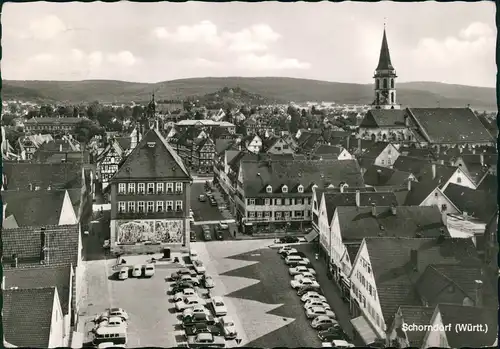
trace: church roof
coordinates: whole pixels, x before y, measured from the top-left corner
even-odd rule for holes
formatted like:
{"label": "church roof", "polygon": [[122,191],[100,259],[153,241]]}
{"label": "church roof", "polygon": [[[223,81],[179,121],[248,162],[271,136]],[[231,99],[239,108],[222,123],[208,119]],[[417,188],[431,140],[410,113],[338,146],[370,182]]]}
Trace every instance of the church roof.
{"label": "church roof", "polygon": [[392,65],[387,41],[385,28],[384,27],[383,37],[379,60],[376,70],[394,70],[394,68]]}

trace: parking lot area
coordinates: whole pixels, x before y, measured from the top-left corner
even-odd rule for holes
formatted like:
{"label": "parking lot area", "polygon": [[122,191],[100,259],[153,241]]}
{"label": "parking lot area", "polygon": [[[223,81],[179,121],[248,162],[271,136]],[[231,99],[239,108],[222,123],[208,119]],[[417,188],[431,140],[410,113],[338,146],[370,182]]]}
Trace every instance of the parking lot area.
{"label": "parking lot area", "polygon": [[[173,304],[169,302],[167,291],[169,287],[164,278],[180,267],[177,265],[157,265],[155,275],[150,278],[131,278],[119,281],[113,273],[112,268],[116,261],[115,259],[92,260],[86,263],[86,280],[88,287],[83,305],[80,312],[80,320],[83,324],[85,340],[86,345],[90,345],[93,336],[90,332],[95,324],[90,320],[110,307],[119,307],[124,309],[130,317],[127,328],[128,342],[126,347],[174,347],[180,345],[180,331],[175,331],[178,322],[177,315],[173,309]],[[151,256],[126,256],[127,264],[145,263]]]}
{"label": "parking lot area", "polygon": [[288,268],[276,250],[268,247],[274,242],[270,240],[247,240],[245,241],[225,241],[214,243],[197,243],[192,245],[198,252],[200,256],[207,266],[207,272],[211,273],[218,285],[215,291],[226,299],[228,307],[232,308],[234,313],[239,314],[238,321],[245,333],[242,337],[242,346],[261,347],[318,347],[322,345],[318,337],[318,332],[311,327],[310,322],[306,317],[303,304],[290,284],[291,278],[288,272]]}
{"label": "parking lot area", "polygon": [[224,210],[219,209],[219,206],[225,205],[224,201],[218,191],[212,189],[214,197],[218,205],[214,206],[213,207],[207,197],[206,201],[202,202],[199,199],[200,195],[205,195],[205,183],[193,183],[191,187],[191,208],[194,214],[194,218],[196,222],[201,221],[218,221],[222,220],[231,219],[232,217]]}

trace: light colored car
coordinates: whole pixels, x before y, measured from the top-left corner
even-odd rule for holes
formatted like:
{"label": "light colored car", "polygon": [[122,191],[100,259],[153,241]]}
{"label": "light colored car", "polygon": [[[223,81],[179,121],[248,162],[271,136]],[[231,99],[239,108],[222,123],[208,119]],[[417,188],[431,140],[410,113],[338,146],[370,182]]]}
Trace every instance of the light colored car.
{"label": "light colored car", "polygon": [[322,307],[328,310],[331,310],[331,308],[329,304],[325,302],[318,300],[310,300],[306,302],[305,301],[304,308],[306,310],[313,307]]}
{"label": "light colored car", "polygon": [[303,258],[297,255],[290,255],[285,258],[285,264],[291,266],[303,265],[301,263],[303,260]]}
{"label": "light colored car", "polygon": [[127,267],[121,267],[118,273],[118,277],[120,280],[124,280],[128,279],[129,273],[129,268]]}
{"label": "light colored car", "polygon": [[319,315],[321,316],[318,316],[312,320],[311,325],[314,329],[320,330],[324,330],[330,327],[337,325],[339,323],[334,319],[324,315]]}
{"label": "light colored car", "polygon": [[286,250],[282,253],[284,257],[287,257],[294,254],[298,253],[298,250],[294,249],[296,248],[291,248]]}
{"label": "light colored car", "polygon": [[214,279],[210,276],[205,274],[202,278],[201,282],[203,287],[209,289],[213,288],[215,287],[215,283]]}
{"label": "light colored car", "polygon": [[214,296],[213,298],[212,296],[211,302],[214,312],[215,316],[223,316],[227,315],[227,308],[224,301],[222,297],[218,296]]}
{"label": "light colored car", "polygon": [[285,252],[294,249],[290,246],[286,245],[282,247],[278,250],[279,255],[280,254],[286,253]]}
{"label": "light colored car", "polygon": [[195,270],[197,274],[204,274],[206,271],[206,269],[201,261],[196,261],[198,260],[194,261],[193,260],[193,264],[194,270]]}
{"label": "light colored car", "polygon": [[132,276],[135,277],[141,277],[142,273],[142,265],[134,265],[134,266],[132,270]]}
{"label": "light colored car", "polygon": [[189,296],[187,297],[186,297],[182,300],[175,303],[175,307],[177,311],[182,311],[187,308],[192,307],[195,305],[205,305],[205,301],[196,296]]}
{"label": "light colored car", "polygon": [[222,230],[226,230],[229,229],[229,225],[225,223],[221,222],[218,223],[218,228]]}
{"label": "light colored car", "polygon": [[291,287],[295,289],[305,286],[310,286],[319,288],[319,285],[315,280],[306,278],[301,278],[303,279],[295,280],[291,280],[290,283]]}
{"label": "light colored car", "polygon": [[187,342],[188,348],[199,348],[210,347],[225,348],[225,341],[224,337],[220,336],[215,336],[211,333],[203,332],[198,334],[194,336],[188,336]]}
{"label": "light colored car", "polygon": [[300,258],[302,259],[297,262],[298,267],[299,266],[303,266],[310,267],[311,265],[311,263],[309,259],[307,258]]}
{"label": "light colored car", "polygon": [[346,348],[351,348],[355,347],[355,345],[344,340],[334,340],[331,342],[324,342],[322,343],[322,347],[327,347]]}
{"label": "light colored car", "polygon": [[328,302],[327,301],[326,297],[322,295],[317,292],[313,291],[309,291],[301,297],[301,301],[304,302],[306,302],[310,300],[319,300],[324,302]]}
{"label": "light colored car", "polygon": [[98,349],[111,348],[124,348],[127,347],[123,344],[116,344],[112,342],[101,342],[97,347]]}
{"label": "light colored car", "polygon": [[122,327],[120,326],[126,327],[127,324],[125,320],[124,321],[121,317],[115,316],[111,316],[113,317],[109,317],[107,320],[99,322],[96,326],[96,329],[100,327]]}
{"label": "light colored car", "polygon": [[155,273],[155,265],[150,263],[151,264],[146,264],[144,268],[144,276],[148,277],[152,277]]}
{"label": "light colored car", "polygon": [[289,274],[292,276],[299,275],[297,274],[302,274],[307,272],[313,274],[311,275],[316,275],[316,273],[314,269],[313,268],[309,268],[305,266],[301,265],[298,266],[289,268]]}
{"label": "light colored car", "polygon": [[233,319],[234,318],[232,318],[228,316],[225,316],[219,319],[220,323],[224,330],[224,335],[226,339],[233,339],[237,337],[237,332],[235,323]]}
{"label": "light colored car", "polygon": [[196,250],[192,249],[189,253],[189,258],[190,256],[191,261],[198,260],[198,254]]}
{"label": "light colored car", "polygon": [[196,277],[195,277],[188,275],[182,275],[178,282],[189,282],[196,286],[200,285],[199,284],[199,279]]}
{"label": "light colored car", "polygon": [[294,280],[300,280],[306,278],[313,280],[315,280],[315,276],[312,274],[308,272],[306,272],[294,276]]}
{"label": "light colored car", "polygon": [[123,308],[113,307],[115,308],[110,308],[108,309],[104,312],[96,316],[94,319],[95,322],[98,322],[106,320],[111,317],[117,316],[121,318],[126,321],[128,321],[129,317],[125,310],[121,309]]}
{"label": "light colored car", "polygon": [[194,213],[192,209],[190,209],[190,211],[189,215],[190,221],[194,222],[195,218],[194,220]]}
{"label": "light colored car", "polygon": [[173,298],[174,302],[177,302],[182,300],[186,297],[191,296],[197,296],[197,294],[195,290],[191,288],[187,288],[180,292],[176,293]]}
{"label": "light colored car", "polygon": [[207,315],[210,315],[210,313],[208,309],[205,306],[201,305],[194,305],[193,307],[187,308],[183,310],[183,314],[182,315],[184,319],[188,317],[192,317],[194,314],[198,314],[203,313]]}
{"label": "light colored car", "polygon": [[306,310],[306,314],[307,318],[312,319],[322,315],[327,316],[333,319],[337,318],[336,317],[334,312],[330,310],[320,306],[316,306],[309,308]]}

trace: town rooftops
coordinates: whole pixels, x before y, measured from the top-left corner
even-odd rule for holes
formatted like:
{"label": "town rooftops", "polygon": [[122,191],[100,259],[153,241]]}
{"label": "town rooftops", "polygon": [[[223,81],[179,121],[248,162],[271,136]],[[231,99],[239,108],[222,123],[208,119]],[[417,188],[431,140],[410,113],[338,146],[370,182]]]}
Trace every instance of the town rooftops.
{"label": "town rooftops", "polygon": [[411,173],[415,174],[415,175],[421,171],[422,167],[426,165],[431,163],[431,159],[425,159],[419,158],[400,155],[394,163],[393,168],[397,170]]}
{"label": "town rooftops", "polygon": [[412,172],[420,182],[427,181],[437,181],[441,186],[447,183],[450,178],[457,172],[458,168],[453,166],[437,164],[425,164],[419,169],[421,170],[417,173]]}
{"label": "town rooftops", "polygon": [[[73,225],[66,225],[39,227],[29,227],[10,229],[3,229],[2,233],[3,251],[3,269],[12,268],[15,262],[14,255],[18,258],[18,267],[22,267],[38,265],[43,262],[46,265],[68,265],[72,263],[75,267],[78,262],[80,231],[79,224]],[[44,245],[45,249],[41,250]]]}
{"label": "town rooftops", "polygon": [[474,245],[472,239],[462,238],[409,238],[387,237],[371,237],[365,239],[372,270],[375,280],[382,311],[386,324],[390,324],[398,307],[402,305],[420,305],[421,301],[414,286],[420,276],[429,264],[454,264],[477,265],[481,263]]}
{"label": "town rooftops", "polygon": [[450,183],[446,188],[443,194],[447,196],[457,209],[458,208],[461,212],[465,212],[470,216],[478,219],[483,222],[488,222],[491,217],[497,210],[498,201],[496,193],[490,193],[486,191],[476,190],[452,183]]}
{"label": "town rooftops", "polygon": [[412,173],[389,168],[380,166],[373,165],[366,168],[364,175],[364,180],[366,185],[375,186],[400,186],[405,185],[408,181],[411,176],[412,178]]}
{"label": "town rooftops", "polygon": [[[244,192],[247,197],[258,196],[274,196],[283,192],[283,186],[287,186],[287,193],[299,193],[299,186],[303,187],[303,193],[311,193],[313,185],[317,185],[320,188],[325,188],[331,185],[336,186],[345,183],[353,187],[359,187],[364,185],[359,166],[356,160],[291,160],[287,161],[277,160],[265,160],[261,161],[243,161],[241,164],[242,171]],[[269,185],[271,189],[271,193],[266,192]]]}
{"label": "town rooftops", "polygon": [[132,137],[128,136],[124,136],[126,137],[118,137],[114,138],[114,140],[120,147],[123,153],[124,152],[130,150],[132,141]]}
{"label": "town rooftops", "polygon": [[231,127],[235,127],[235,125],[231,123],[224,121],[216,121],[205,119],[207,120],[182,120],[176,123],[176,126],[180,127],[193,126],[206,126]]}
{"label": "town rooftops", "polygon": [[44,117],[36,118],[37,117],[25,121],[25,124],[29,125],[38,124],[58,124],[62,123],[71,124],[75,124],[75,125],[79,122],[83,120],[86,120],[86,118],[68,117]]}
{"label": "town rooftops", "polygon": [[411,189],[408,193],[405,198],[404,205],[407,206],[417,206],[421,204],[436,188],[439,188],[440,183],[437,181],[429,181],[419,182],[411,181]]}
{"label": "town rooftops", "polygon": [[[419,237],[438,237],[442,235],[449,236],[448,230],[442,220],[442,216],[437,206],[366,206],[362,207],[350,206],[337,206],[337,210],[339,219],[340,231],[343,240],[361,240],[367,237],[381,236],[392,237],[404,237],[408,238]],[[386,194],[382,196],[378,199],[386,202],[396,200],[394,195]]]}
{"label": "town rooftops", "polygon": [[407,108],[408,113],[414,118],[424,134],[425,137],[430,143],[439,144],[490,143],[494,141],[489,131],[483,125],[473,111],[469,108]]}
{"label": "town rooftops", "polygon": [[133,149],[119,169],[111,179],[111,181],[136,179],[171,178],[186,180],[190,180],[191,176],[181,159],[172,147],[166,141],[156,129],[150,129],[143,137],[140,143]]}
{"label": "town rooftops", "polygon": [[343,149],[341,146],[320,144],[313,150],[312,154],[316,157],[320,157],[324,159],[330,158],[333,159],[337,159],[340,154],[342,153]]}
{"label": "town rooftops", "polygon": [[10,290],[3,290],[3,324],[4,340],[9,343],[17,347],[48,348],[52,322],[52,318],[54,303],[54,298],[57,291],[55,287],[46,287],[44,288],[37,288]]}
{"label": "town rooftops", "polygon": [[4,270],[5,284],[5,289],[8,290],[12,288],[27,289],[41,287],[56,287],[58,291],[59,296],[63,313],[68,315],[69,305],[69,296],[71,284],[71,266],[65,265],[61,266],[39,266],[27,268],[13,268]]}

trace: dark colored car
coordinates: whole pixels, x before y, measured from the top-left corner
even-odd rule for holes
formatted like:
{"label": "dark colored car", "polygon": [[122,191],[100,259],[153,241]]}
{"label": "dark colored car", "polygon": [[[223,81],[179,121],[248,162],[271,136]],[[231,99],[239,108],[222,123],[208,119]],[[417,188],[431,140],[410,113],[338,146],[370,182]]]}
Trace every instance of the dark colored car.
{"label": "dark colored car", "polygon": [[210,205],[213,206],[217,206],[217,202],[213,196],[212,195],[209,199]]}
{"label": "dark colored car", "polygon": [[194,231],[190,231],[190,242],[195,242],[197,241],[196,237],[196,233]]}
{"label": "dark colored car", "polygon": [[203,313],[194,313],[193,316],[183,320],[183,328],[189,327],[194,325],[198,323],[202,323],[208,325],[215,325],[216,323],[214,316]]}
{"label": "dark colored car", "polygon": [[173,285],[171,290],[173,294],[180,292],[181,292],[185,289],[190,288],[194,288],[195,286],[193,283],[189,282],[180,282]]}
{"label": "dark colored car", "polygon": [[205,241],[211,241],[212,239],[212,237],[210,231],[205,231],[207,230],[203,231],[203,236]]}
{"label": "dark colored car", "polygon": [[280,242],[283,243],[295,243],[299,242],[299,239],[297,237],[291,236],[286,236],[281,238],[280,237]]}
{"label": "dark colored car", "polygon": [[316,287],[309,285],[308,286],[304,286],[299,288],[297,292],[298,297],[299,296],[303,296],[306,293],[310,291],[314,291],[319,293],[320,294],[321,294],[320,290]]}
{"label": "dark colored car", "polygon": [[224,332],[220,324],[210,325],[206,323],[198,322],[199,323],[194,323],[190,325],[185,326],[184,328],[186,336],[190,336],[195,335],[199,333],[210,333],[215,336],[223,336]]}
{"label": "dark colored car", "polygon": [[331,342],[334,340],[341,340],[350,341],[349,335],[348,337],[343,331],[343,330],[339,328],[335,331],[335,327],[330,327],[334,329],[333,331],[327,330],[318,332],[318,337],[324,342]]}
{"label": "dark colored car", "polygon": [[220,229],[216,229],[215,236],[216,234],[216,239],[219,240],[223,240],[223,231]]}
{"label": "dark colored car", "polygon": [[318,337],[321,338],[322,338],[322,336],[329,334],[335,334],[339,332],[339,331],[343,331],[340,326],[341,325],[337,324],[335,325],[330,327],[324,330],[318,332]]}
{"label": "dark colored car", "polygon": [[206,196],[204,194],[200,194],[202,195],[199,195],[199,201],[201,202],[205,202],[206,200]]}

